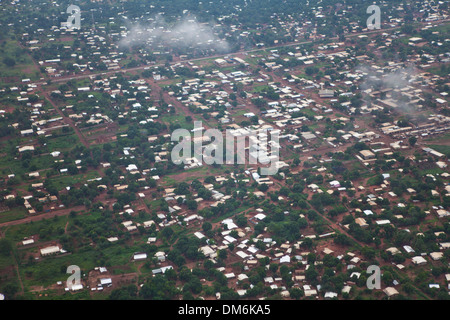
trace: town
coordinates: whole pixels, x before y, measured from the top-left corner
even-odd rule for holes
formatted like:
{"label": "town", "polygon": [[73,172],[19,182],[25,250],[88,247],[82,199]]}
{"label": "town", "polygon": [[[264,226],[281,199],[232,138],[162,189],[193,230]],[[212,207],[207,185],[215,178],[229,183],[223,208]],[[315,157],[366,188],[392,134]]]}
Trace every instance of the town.
{"label": "town", "polygon": [[[67,25],[69,2],[16,0],[0,5],[0,117],[0,298],[39,300],[390,300],[448,300],[450,296],[450,110],[449,106],[450,30],[448,1],[380,1],[381,29],[367,28],[366,1],[211,1],[78,1],[81,19],[80,29]],[[369,265],[381,269],[381,289],[368,289]],[[172,136],[179,130],[190,135],[189,144],[177,160],[179,144]],[[250,141],[232,146],[222,144],[228,137]],[[71,265],[81,272],[75,282],[68,281]],[[204,156],[194,157],[196,144]]]}

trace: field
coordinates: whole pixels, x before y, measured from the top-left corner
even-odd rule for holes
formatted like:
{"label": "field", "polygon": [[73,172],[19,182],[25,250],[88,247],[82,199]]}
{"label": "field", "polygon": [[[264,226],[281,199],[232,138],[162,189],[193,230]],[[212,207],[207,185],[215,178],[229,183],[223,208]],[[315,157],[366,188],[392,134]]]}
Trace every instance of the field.
{"label": "field", "polygon": [[48,139],[47,145],[49,152],[58,151],[62,151],[66,150],[71,149],[76,145],[78,144],[82,145],[81,144],[76,134],[71,134],[69,135],[52,138]]}
{"label": "field", "polygon": [[26,217],[27,215],[26,209],[23,207],[16,207],[14,209],[2,212],[0,212],[0,223],[21,219]]}
{"label": "field", "polygon": [[444,154],[448,157],[450,157],[450,146],[442,145],[429,145],[429,147],[439,152]]}
{"label": "field", "polygon": [[[34,66],[33,62],[25,50],[21,48],[17,42],[13,40],[7,40],[1,42],[0,47],[0,73],[3,84],[8,83],[12,83],[22,79],[29,78],[32,80],[37,80],[39,77],[39,70]],[[12,66],[7,65],[13,63],[15,64]]]}
{"label": "field", "polygon": [[90,171],[89,173],[83,174],[72,175],[64,174],[60,176],[56,177],[52,177],[52,181],[58,189],[62,189],[68,186],[83,182],[90,179],[98,178],[99,174],[95,171]]}

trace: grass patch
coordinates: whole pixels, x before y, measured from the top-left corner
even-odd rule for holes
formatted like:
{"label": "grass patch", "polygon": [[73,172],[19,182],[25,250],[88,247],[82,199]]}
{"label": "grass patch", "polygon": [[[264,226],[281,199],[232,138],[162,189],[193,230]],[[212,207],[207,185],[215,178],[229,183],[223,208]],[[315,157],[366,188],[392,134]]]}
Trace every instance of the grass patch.
{"label": "grass patch", "polygon": [[2,223],[16,220],[21,219],[26,217],[27,215],[26,209],[23,207],[16,207],[11,210],[3,212],[0,213],[0,223]]}
{"label": "grass patch", "polygon": [[182,128],[190,130],[193,129],[194,125],[193,122],[190,122],[186,121],[186,117],[184,113],[180,110],[177,112],[182,114],[174,115],[165,115],[161,117],[161,121],[165,122],[168,125],[174,125],[178,124]]}
{"label": "grass patch", "polygon": [[[3,84],[14,82],[15,81],[11,81],[14,77],[18,77],[19,80],[25,78],[29,78],[36,81],[39,77],[40,72],[36,70],[32,60],[27,53],[27,50],[20,47],[16,41],[12,40],[7,40],[0,43],[0,73]],[[10,60],[14,62],[14,65],[8,66],[5,62],[5,60]]]}
{"label": "grass patch", "polygon": [[444,154],[448,157],[450,157],[450,146],[442,145],[429,145],[429,147],[439,152]]}
{"label": "grass patch", "polygon": [[304,109],[302,109],[301,112],[303,112],[305,115],[310,116],[314,116],[318,114],[314,111],[310,109],[306,108]]}
{"label": "grass patch", "polygon": [[100,252],[93,250],[87,251],[82,249],[82,252],[63,255],[49,256],[50,257],[41,258],[37,262],[22,264],[19,269],[25,287],[38,286],[48,286],[59,281],[66,281],[68,277],[66,271],[68,266],[73,265],[79,266],[83,274],[96,267],[98,263],[98,258]]}
{"label": "grass patch", "polygon": [[158,210],[161,205],[162,201],[162,199],[152,200],[148,200],[146,197],[144,201],[144,203],[152,210]]}
{"label": "grass patch", "polygon": [[212,219],[212,222],[215,223],[219,222],[223,220],[231,217],[247,210],[253,206],[243,206],[233,211],[226,213],[226,214],[216,218]]}
{"label": "grass patch", "polygon": [[61,217],[57,217],[57,219],[53,218],[49,219],[45,219],[24,224],[9,226],[5,232],[5,237],[10,240],[14,242],[18,242],[29,236],[39,234],[41,229],[45,229],[51,226],[53,230],[57,230],[59,228],[64,228],[68,220],[68,216]]}
{"label": "grass patch", "polygon": [[52,181],[58,190],[60,190],[68,186],[83,182],[90,179],[98,178],[99,176],[98,172],[94,171],[89,172],[85,174],[71,175],[63,175],[55,177],[51,177]]}
{"label": "grass patch", "polygon": [[371,186],[376,185],[377,176],[378,175],[374,176],[368,179],[366,185],[367,186]]}
{"label": "grass patch", "polygon": [[423,141],[430,142],[445,141],[449,141],[450,139],[450,133],[445,133],[445,134],[437,136],[438,137],[434,137],[429,139],[426,139]]}
{"label": "grass patch", "polygon": [[225,169],[226,171],[225,167],[219,167],[219,168],[207,165],[203,166],[188,170],[185,171],[188,173],[195,173],[195,175],[186,177],[185,179],[181,180],[177,177],[174,177],[181,174],[179,173],[174,173],[167,175],[162,178],[162,183],[168,185],[174,185],[181,182],[186,181],[192,181],[196,179],[208,176],[221,174]]}
{"label": "grass patch", "polygon": [[57,151],[66,150],[71,149],[77,145],[81,144],[76,134],[69,134],[71,135],[61,136],[49,139],[47,143],[47,146],[50,152]]}
{"label": "grass patch", "polygon": [[267,89],[269,89],[269,86],[265,85],[260,85],[258,86],[254,86],[252,92],[258,93],[262,92]]}
{"label": "grass patch", "polygon": [[439,175],[445,172],[443,169],[437,168],[433,168],[429,169],[421,170],[420,173],[422,175],[430,174],[435,175]]}

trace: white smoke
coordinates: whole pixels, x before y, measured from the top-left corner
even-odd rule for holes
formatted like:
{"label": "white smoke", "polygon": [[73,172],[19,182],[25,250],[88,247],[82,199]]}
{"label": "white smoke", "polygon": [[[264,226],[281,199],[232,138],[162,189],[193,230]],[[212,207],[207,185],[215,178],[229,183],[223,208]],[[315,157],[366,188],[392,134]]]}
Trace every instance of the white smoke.
{"label": "white smoke", "polygon": [[414,79],[417,73],[414,65],[410,64],[405,67],[399,67],[395,70],[388,73],[384,73],[378,72],[374,69],[369,66],[365,65],[361,65],[355,68],[355,70],[365,74],[364,79],[360,87],[362,91],[363,90],[371,89],[378,85],[387,88],[395,88],[400,89],[405,88],[410,85],[410,80]]}
{"label": "white smoke", "polygon": [[175,49],[185,49],[189,48],[196,49],[211,49],[218,52],[226,52],[230,49],[227,41],[220,39],[210,24],[204,23],[200,23],[193,17],[188,18],[184,17],[173,24],[169,24],[159,15],[146,25],[139,23],[128,25],[128,30],[126,36],[119,42],[119,46],[145,45],[154,49],[165,47]]}
{"label": "white smoke", "polygon": [[[360,89],[367,92],[385,89],[396,89],[401,90],[412,86],[412,82],[416,79],[418,72],[413,64],[409,64],[403,67],[398,66],[397,68],[387,73],[376,70],[366,65],[360,65],[354,69],[358,72],[364,74],[363,82],[360,85]],[[390,100],[394,102],[398,105],[397,111],[404,114],[413,115],[418,109],[412,104],[400,98],[394,94],[392,94]],[[370,100],[370,96],[365,97]]]}

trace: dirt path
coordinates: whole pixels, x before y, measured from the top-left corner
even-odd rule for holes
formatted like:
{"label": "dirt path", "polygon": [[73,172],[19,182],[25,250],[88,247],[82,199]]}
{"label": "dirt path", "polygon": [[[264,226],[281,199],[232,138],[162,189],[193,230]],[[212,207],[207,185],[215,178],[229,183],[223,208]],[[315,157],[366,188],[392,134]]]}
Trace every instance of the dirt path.
{"label": "dirt path", "polygon": [[21,290],[20,291],[20,295],[23,295],[24,293],[24,288],[22,280],[20,275],[18,263],[13,253],[11,253],[13,257],[14,262],[14,266],[17,273],[17,277],[19,281]]}
{"label": "dirt path", "polygon": [[89,148],[90,144],[89,143],[73,121],[73,120],[66,116],[64,114],[59,108],[52,100],[47,92],[41,88],[44,96],[55,109],[60,115],[64,120],[64,122],[72,127],[77,135],[79,139],[86,148]]}
{"label": "dirt path", "polygon": [[71,211],[77,211],[75,212],[85,211],[87,207],[83,206],[75,206],[77,207],[72,207],[67,209],[57,210],[50,212],[29,217],[17,220],[6,222],[0,224],[0,228],[9,226],[18,225],[31,222],[32,221],[39,221],[44,219],[48,219],[52,218],[56,216],[64,216],[70,214]]}

